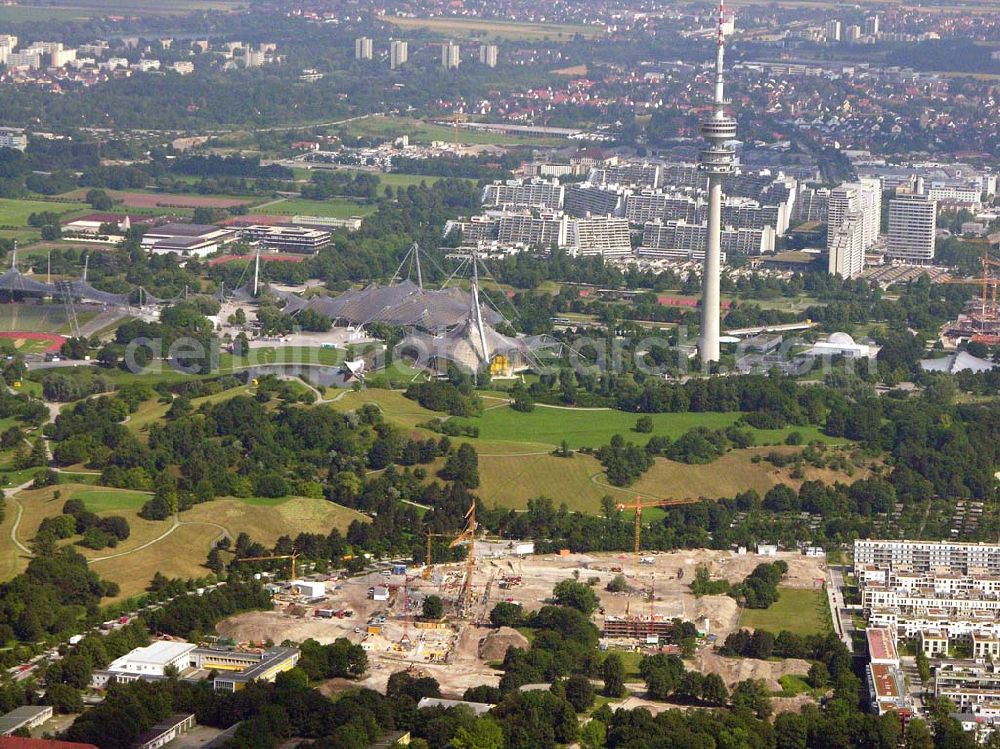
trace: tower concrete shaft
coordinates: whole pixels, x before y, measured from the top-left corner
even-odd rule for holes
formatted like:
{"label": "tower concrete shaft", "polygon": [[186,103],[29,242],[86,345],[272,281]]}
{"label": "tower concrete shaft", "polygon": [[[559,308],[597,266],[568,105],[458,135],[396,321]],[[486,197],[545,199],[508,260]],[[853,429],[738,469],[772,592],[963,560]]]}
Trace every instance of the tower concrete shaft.
{"label": "tower concrete shaft", "polygon": [[699,343],[699,353],[702,364],[706,367],[720,359],[720,294],[722,182],[724,178],[734,172],[735,153],[727,144],[736,137],[736,121],[725,114],[724,83],[724,4],[720,1],[718,25],[714,99],[714,105],[711,117],[701,122],[700,132],[708,142],[708,147],[701,152],[699,168],[708,176],[709,205],[707,227],[707,242],[704,266],[701,335]]}

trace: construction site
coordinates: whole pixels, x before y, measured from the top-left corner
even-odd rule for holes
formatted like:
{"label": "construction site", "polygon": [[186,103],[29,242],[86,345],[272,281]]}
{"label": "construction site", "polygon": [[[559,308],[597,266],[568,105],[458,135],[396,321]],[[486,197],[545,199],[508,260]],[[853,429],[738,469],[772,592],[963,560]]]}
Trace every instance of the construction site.
{"label": "construction site", "polygon": [[[701,566],[714,578],[740,583],[758,564],[780,558],[790,565],[782,587],[819,589],[826,579],[826,558],[785,551],[765,556],[733,551],[693,550],[668,553],[618,554],[578,554],[565,550],[551,554],[531,554],[533,543],[475,540],[475,551],[462,562],[435,565],[394,563],[355,577],[324,577],[275,586],[275,609],[241,614],[219,623],[219,634],[242,643],[301,641],[311,638],[326,644],[343,637],[362,645],[368,654],[370,667],[361,685],[383,690],[391,673],[404,669],[436,678],[445,695],[458,696],[469,687],[500,682],[499,664],[508,647],[528,647],[530,641],[516,629],[491,627],[488,614],[501,601],[521,604],[528,613],[550,602],[554,585],[571,578],[592,586],[601,603],[593,621],[602,632],[602,649],[659,653],[675,618],[694,623],[701,635],[698,658],[706,672],[720,673],[730,686],[745,677],[747,668],[774,685],[785,672],[806,672],[808,664],[788,661],[776,664],[718,657],[710,644],[738,628],[741,612],[735,600],[728,596],[695,597],[688,586]],[[445,616],[431,622],[422,618],[423,601],[432,594],[442,598]],[[468,548],[475,516],[466,529],[450,543]],[[608,592],[608,584],[620,575],[626,579],[625,591]]]}
{"label": "construction site", "polygon": [[1000,266],[1000,262],[990,256],[990,244],[984,242],[981,262],[982,274],[979,278],[963,279],[937,279],[935,283],[970,286],[978,286],[978,293],[967,305],[965,311],[954,320],[945,325],[942,331],[942,342],[949,346],[956,346],[965,341],[974,341],[989,345],[1000,345],[1000,308],[997,301],[997,288],[1000,283],[1000,275],[996,274]]}

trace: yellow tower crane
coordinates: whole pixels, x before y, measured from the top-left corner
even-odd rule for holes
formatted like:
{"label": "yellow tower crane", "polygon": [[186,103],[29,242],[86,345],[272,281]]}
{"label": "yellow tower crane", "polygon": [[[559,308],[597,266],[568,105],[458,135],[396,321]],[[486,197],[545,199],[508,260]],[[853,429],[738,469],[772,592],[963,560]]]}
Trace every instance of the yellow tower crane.
{"label": "yellow tower crane", "polygon": [[286,559],[291,559],[291,578],[292,580],[296,579],[296,561],[299,556],[298,551],[293,551],[292,554],[286,555],[272,555],[249,557],[243,557],[235,559],[234,562],[255,561],[264,561]]}
{"label": "yellow tower crane", "polygon": [[465,514],[466,526],[464,530],[450,542],[449,548],[453,548],[463,543],[468,543],[469,547],[466,562],[466,572],[462,596],[462,616],[466,617],[471,609],[473,577],[475,558],[475,535],[477,528],[475,499]]}

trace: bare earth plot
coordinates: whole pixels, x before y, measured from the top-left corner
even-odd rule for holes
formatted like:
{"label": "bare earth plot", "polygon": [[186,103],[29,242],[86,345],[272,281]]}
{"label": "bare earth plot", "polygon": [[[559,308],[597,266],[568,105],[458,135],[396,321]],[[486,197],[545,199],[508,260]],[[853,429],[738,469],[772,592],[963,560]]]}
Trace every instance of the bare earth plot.
{"label": "bare earth plot", "polygon": [[[315,606],[352,611],[347,618],[316,618],[310,608],[277,606],[272,612],[251,612],[226,619],[217,627],[220,633],[242,642],[315,639],[326,644],[342,636],[367,647],[371,668],[361,684],[382,689],[391,673],[412,666],[418,673],[431,675],[440,682],[445,696],[459,696],[467,687],[482,683],[496,684],[501,674],[490,666],[496,647],[481,653],[484,640],[495,636],[495,630],[477,625],[500,599],[520,603],[529,611],[538,610],[550,596],[554,585],[577,574],[582,581],[597,578],[594,586],[608,615],[645,614],[649,611],[648,590],[655,572],[655,616],[680,617],[707,627],[722,640],[739,625],[740,611],[735,601],[727,596],[695,598],[688,587],[699,565],[707,565],[713,576],[738,583],[766,558],[723,551],[693,550],[651,555],[655,564],[637,566],[633,554],[598,554],[542,555],[519,559],[479,559],[473,576],[474,618],[466,622],[449,615],[445,628],[429,630],[410,624],[408,630],[414,648],[399,645],[406,627],[402,607],[402,576],[384,577],[377,572],[343,581],[333,580],[327,583],[327,599]],[[781,689],[778,679],[787,674],[806,674],[809,664],[803,661],[773,662],[723,658],[706,646],[698,654],[703,670],[720,674],[730,686],[745,678],[764,678],[775,692]],[[433,579],[410,578],[407,593],[416,606],[425,594],[441,594],[449,613],[459,591],[463,565],[435,565]],[[789,590],[813,590],[825,573],[825,560],[784,552],[778,556],[790,564],[785,583]],[[615,574],[611,568],[623,568],[632,589],[626,593],[609,594],[604,588]],[[366,596],[370,585],[400,586],[386,602],[374,602]],[[520,575],[523,584],[501,591],[496,583],[502,574]],[[381,614],[387,618],[377,634],[366,632],[368,619]],[[636,641],[610,642],[612,649],[635,647]],[[331,693],[344,687],[337,680],[326,686]],[[594,622],[601,627],[602,617],[597,615]]]}

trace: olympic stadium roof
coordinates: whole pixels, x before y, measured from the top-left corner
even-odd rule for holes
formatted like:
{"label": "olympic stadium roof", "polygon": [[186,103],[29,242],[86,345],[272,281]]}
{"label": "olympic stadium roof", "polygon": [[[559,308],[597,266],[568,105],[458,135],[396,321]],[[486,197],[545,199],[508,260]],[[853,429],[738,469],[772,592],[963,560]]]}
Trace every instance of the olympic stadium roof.
{"label": "olympic stadium roof", "polygon": [[[392,286],[371,285],[361,290],[350,290],[336,297],[314,297],[303,305],[296,301],[296,312],[302,309],[311,309],[334,320],[341,320],[352,325],[362,325],[372,322],[383,322],[396,326],[415,326],[431,330],[455,327],[466,320],[472,308],[472,297],[470,292],[454,287],[437,290],[422,289],[411,281],[407,280]],[[502,315],[485,305],[481,305],[481,313],[485,323],[496,324],[502,320]]]}

